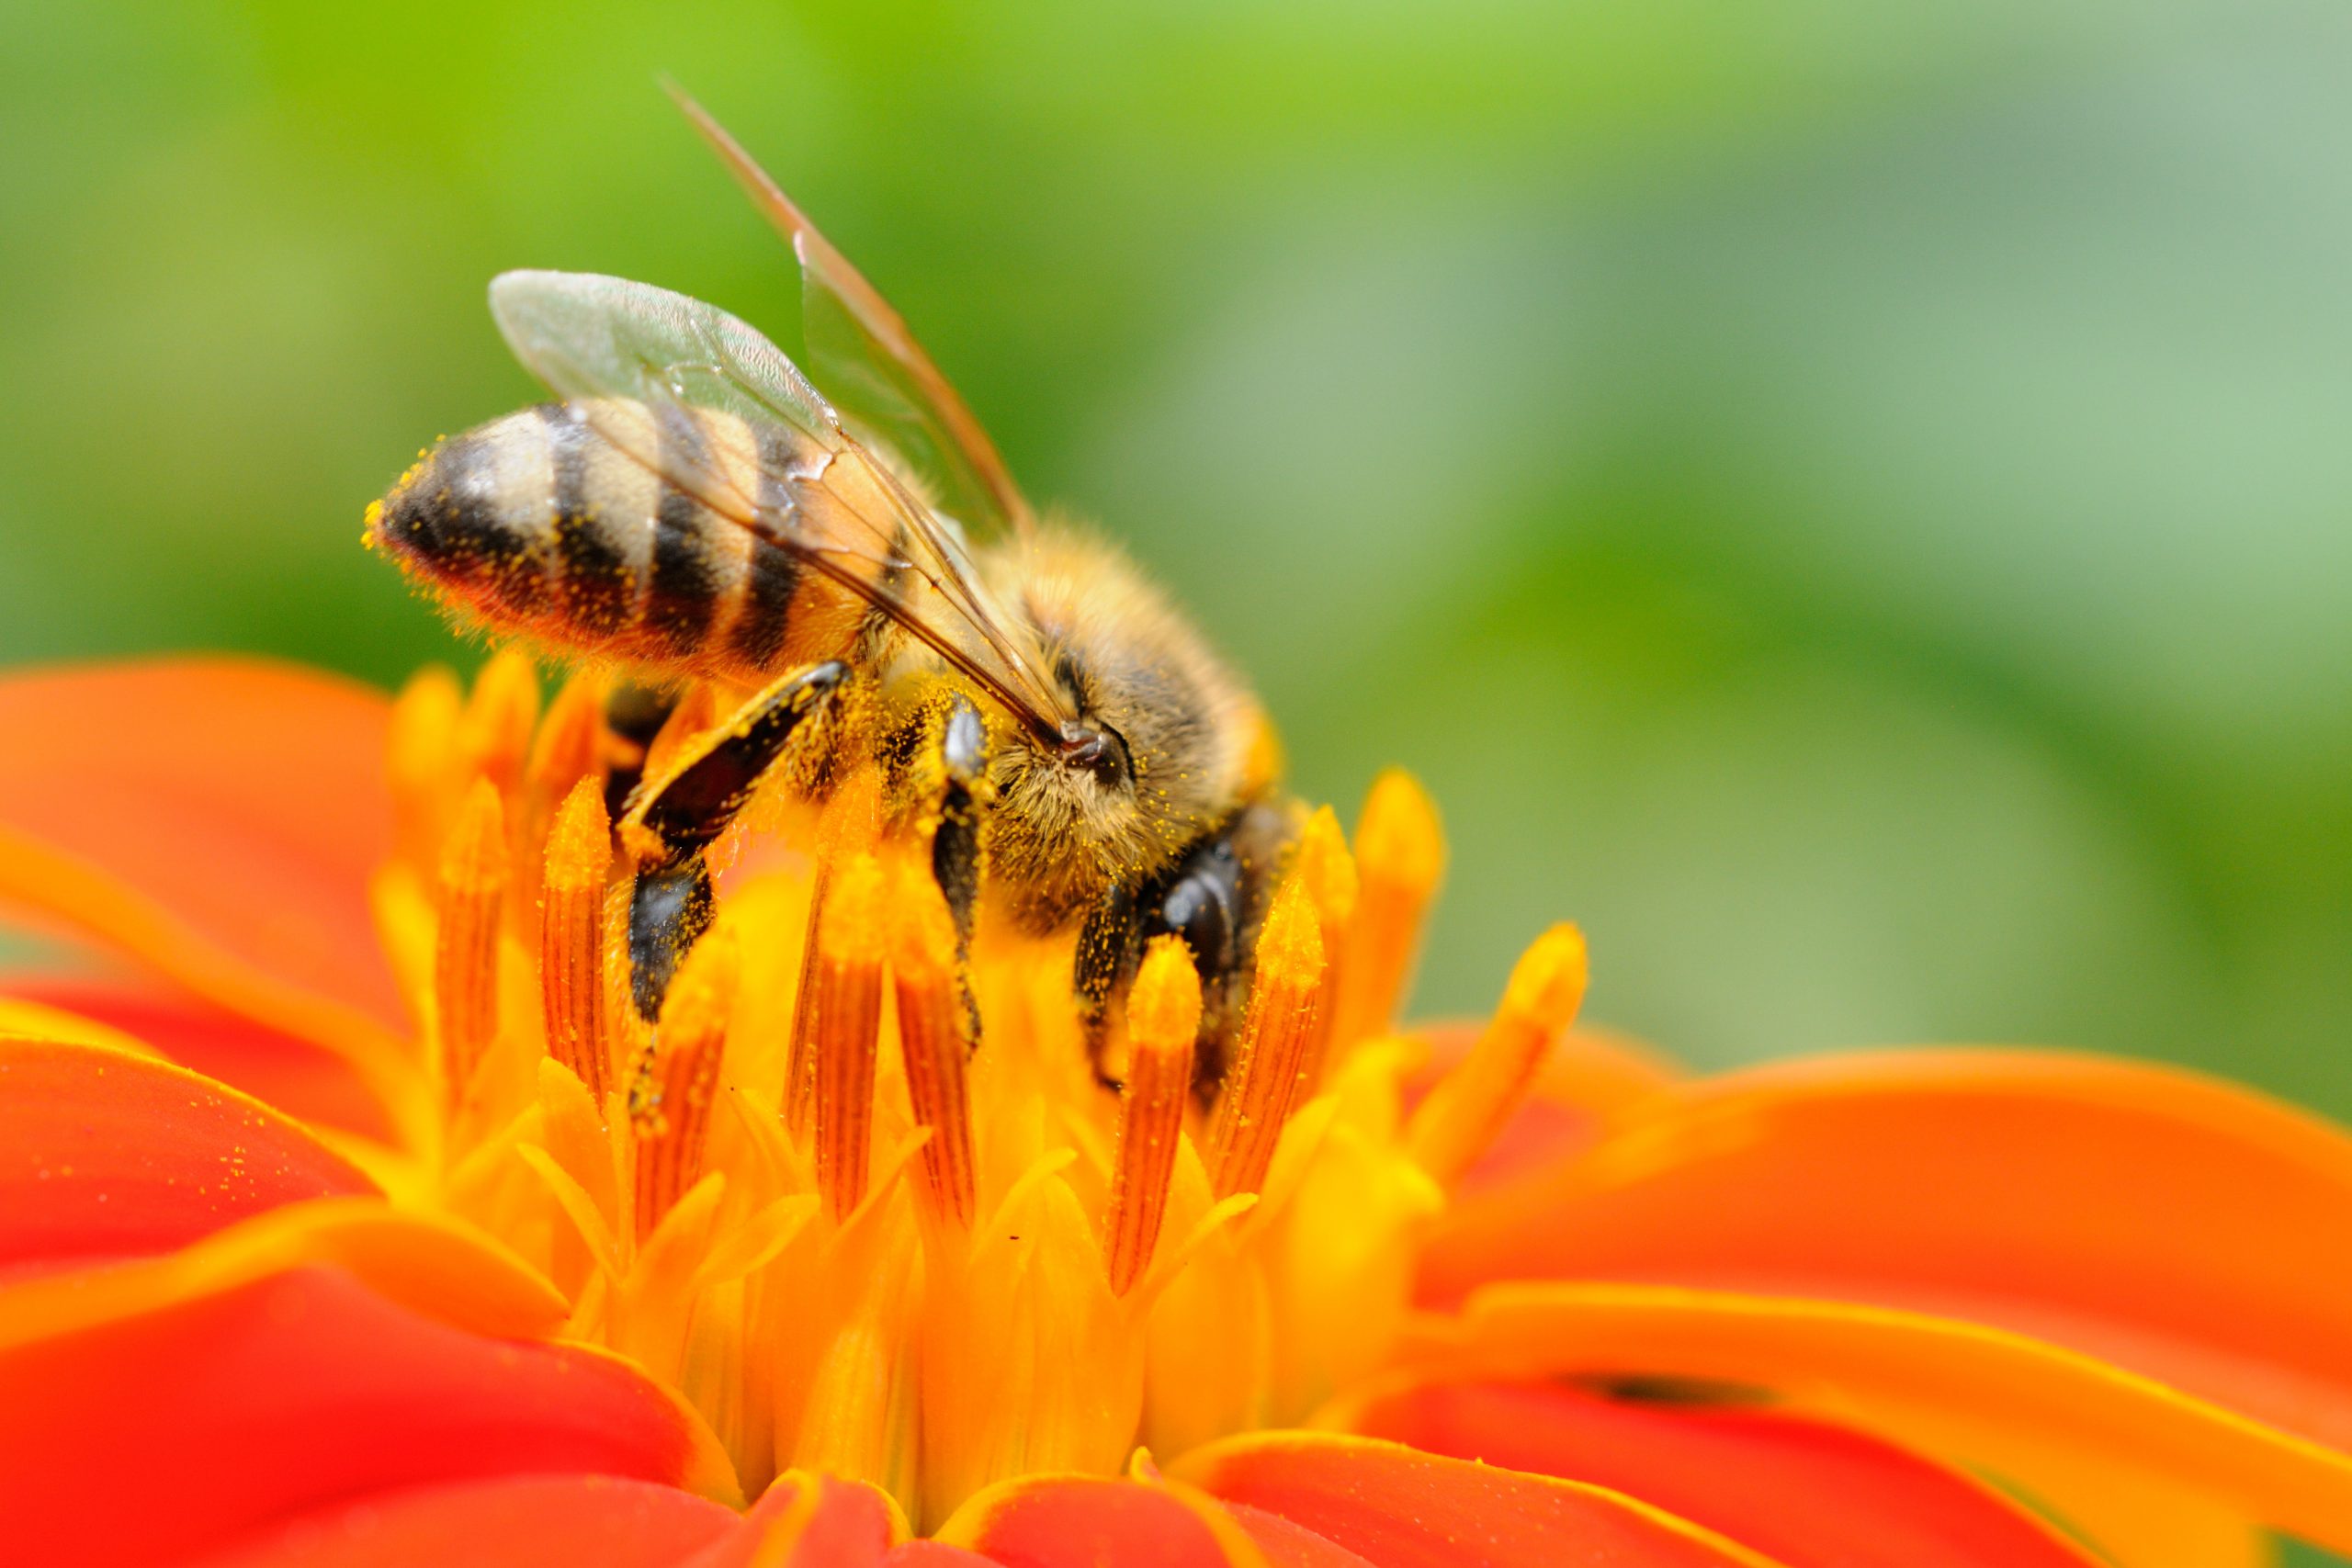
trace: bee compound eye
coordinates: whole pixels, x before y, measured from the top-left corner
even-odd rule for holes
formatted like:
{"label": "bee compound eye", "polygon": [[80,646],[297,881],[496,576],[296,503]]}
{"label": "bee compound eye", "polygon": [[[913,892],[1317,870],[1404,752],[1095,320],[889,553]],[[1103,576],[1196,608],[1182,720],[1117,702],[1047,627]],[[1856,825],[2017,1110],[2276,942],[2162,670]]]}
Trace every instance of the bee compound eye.
{"label": "bee compound eye", "polygon": [[1060,750],[1061,761],[1068,766],[1087,772],[1106,787],[1125,787],[1133,783],[1131,756],[1123,736],[1108,726],[1076,726],[1065,732]]}

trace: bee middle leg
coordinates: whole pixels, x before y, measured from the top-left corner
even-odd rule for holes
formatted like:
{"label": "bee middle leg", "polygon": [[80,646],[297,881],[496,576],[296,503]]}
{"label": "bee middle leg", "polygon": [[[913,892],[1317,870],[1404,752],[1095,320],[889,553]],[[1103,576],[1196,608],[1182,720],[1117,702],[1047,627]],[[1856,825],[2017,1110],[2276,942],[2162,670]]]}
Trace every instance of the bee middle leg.
{"label": "bee middle leg", "polygon": [[790,672],[752,698],[723,725],[708,732],[662,774],[640,783],[617,829],[624,850],[637,858],[638,873],[631,893],[628,931],[632,1000],[641,1018],[654,1021],[679,964],[712,919],[712,892],[706,851],[740,812],[807,720],[825,708],[850,675],[847,665],[831,660]]}
{"label": "bee middle leg", "polygon": [[952,918],[956,940],[956,962],[967,1041],[977,1047],[981,1021],[969,974],[969,954],[982,874],[982,829],[990,796],[987,775],[987,728],[978,707],[961,693],[952,693],[911,716],[885,740],[884,750],[896,818],[915,822],[919,833],[927,837],[932,874]]}

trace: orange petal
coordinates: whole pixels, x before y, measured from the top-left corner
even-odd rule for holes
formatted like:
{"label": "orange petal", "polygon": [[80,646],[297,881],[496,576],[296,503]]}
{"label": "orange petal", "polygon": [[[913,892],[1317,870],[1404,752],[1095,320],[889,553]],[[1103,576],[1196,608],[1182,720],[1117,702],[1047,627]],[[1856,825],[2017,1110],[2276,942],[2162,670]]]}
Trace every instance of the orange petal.
{"label": "orange petal", "polygon": [[243,1095],[170,1064],[102,1047],[17,1039],[0,1041],[0,1271],[16,1272],[72,1260],[95,1260],[167,1251],[278,1204],[331,1196],[374,1193],[375,1184],[298,1124]]}
{"label": "orange petal", "polygon": [[2110,1500],[2116,1478],[2131,1476],[2235,1510],[2242,1519],[2305,1537],[2338,1551],[2352,1546],[2352,1458],[2085,1355],[1997,1328],[1875,1306],[1634,1285],[1559,1283],[1493,1286],[1475,1295],[1462,1318],[1433,1325],[1407,1354],[1434,1375],[1514,1381],[1580,1374],[1658,1374],[1760,1385],[1833,1420],[1863,1425],[1918,1450],[1995,1475],[2065,1517],[2070,1489],[2089,1477]]}
{"label": "orange petal", "polygon": [[1341,1417],[1347,1429],[1434,1453],[1597,1484],[1643,1500],[1789,1562],[1834,1562],[1851,1568],[2082,1568],[2089,1560],[2008,1501],[1971,1481],[1859,1431],[1748,1404],[1617,1398],[1569,1383],[1419,1383],[1405,1385],[1352,1403]]}
{"label": "orange petal", "polygon": [[198,993],[303,1037],[377,1048],[408,1031],[408,1017],[379,950],[367,888],[390,850],[391,806],[383,776],[388,702],[367,688],[296,669],[251,660],[187,659],[53,670],[0,681],[0,897],[137,956]]}
{"label": "orange petal", "polygon": [[1054,1475],[1024,1478],[989,1488],[967,1502],[936,1533],[936,1539],[1018,1568],[1091,1568],[1114,1562],[1121,1568],[1250,1568],[1236,1561],[1200,1516],[1163,1488],[1104,1477]]}
{"label": "orange petal", "polygon": [[1755,1069],[1674,1090],[1592,1152],[1518,1190],[1515,1206],[1469,1209],[1443,1220],[1424,1260],[1423,1298],[1451,1303],[1489,1279],[1578,1278],[1667,1282],[1884,1303],[1995,1324],[2081,1349],[2319,1440],[2352,1448],[2352,1250],[2342,1244],[2352,1213],[2352,1136],[2277,1102],[2174,1069],[2056,1054],[1951,1050],[1861,1055]]}
{"label": "orange petal", "polygon": [[671,1483],[696,1480],[702,1447],[677,1405],[625,1363],[579,1348],[483,1339],[390,1303],[336,1269],[302,1268],[136,1315],[0,1350],[0,1508],[14,1552],[53,1568],[153,1563],[231,1541],[300,1511],[395,1486],[534,1472],[589,1472]]}
{"label": "orange petal", "polygon": [[194,996],[149,982],[27,978],[0,986],[7,997],[65,1011],[130,1037],[177,1063],[303,1122],[322,1123],[382,1142],[390,1141],[395,1131],[382,1103],[346,1059],[311,1042],[266,1027]]}
{"label": "orange petal", "polygon": [[1472,1560],[1493,1568],[1552,1568],[1566,1562],[1603,1562],[1630,1568],[1762,1567],[1771,1560],[1644,1503],[1604,1488],[1430,1455],[1379,1439],[1319,1433],[1264,1432],[1218,1442],[1188,1455],[1170,1469],[1222,1499],[1272,1512],[1385,1568],[1448,1568]]}
{"label": "orange petal", "polygon": [[299,1568],[330,1562],[336,1568],[508,1568],[526,1563],[593,1563],[597,1568],[673,1568],[738,1526],[733,1510],[674,1487],[605,1475],[561,1474],[516,1476],[390,1491],[326,1506],[264,1528],[239,1544],[185,1568]]}

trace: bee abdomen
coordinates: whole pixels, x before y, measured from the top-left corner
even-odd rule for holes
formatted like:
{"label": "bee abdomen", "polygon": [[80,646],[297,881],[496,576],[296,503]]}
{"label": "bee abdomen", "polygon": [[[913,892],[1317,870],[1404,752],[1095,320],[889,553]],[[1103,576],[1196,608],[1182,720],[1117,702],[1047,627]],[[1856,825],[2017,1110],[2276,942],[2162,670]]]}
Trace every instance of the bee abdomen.
{"label": "bee abdomen", "polygon": [[[717,674],[756,678],[818,653],[803,623],[839,618],[811,615],[811,590],[796,554],[763,539],[605,440],[575,405],[546,404],[502,418],[445,442],[411,471],[372,515],[369,537],[454,604],[496,625],[586,651]],[[710,432],[681,426],[680,440],[702,440]],[[755,445],[739,426],[724,433],[747,448]],[[705,413],[706,427],[728,417]]]}

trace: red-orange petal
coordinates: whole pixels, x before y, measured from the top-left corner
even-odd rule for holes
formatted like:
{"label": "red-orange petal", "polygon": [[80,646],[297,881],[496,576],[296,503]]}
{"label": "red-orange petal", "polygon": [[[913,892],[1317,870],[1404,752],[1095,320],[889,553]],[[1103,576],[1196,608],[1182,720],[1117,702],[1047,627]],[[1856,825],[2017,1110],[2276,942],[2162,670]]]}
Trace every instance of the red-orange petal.
{"label": "red-orange petal", "polygon": [[672,1483],[703,1479],[698,1438],[675,1403],[626,1363],[581,1348],[481,1338],[391,1304],[335,1269],[308,1268],[266,1277],[153,1312],[33,1340],[0,1353],[0,1510],[12,1552],[50,1568],[150,1564],[231,1543],[272,1522],[343,1499],[398,1486],[531,1472],[587,1472]]}
{"label": "red-orange petal", "polygon": [[1568,1383],[1439,1383],[1398,1387],[1351,1404],[1344,1417],[1348,1430],[1402,1442],[1423,1451],[1598,1484],[1641,1499],[1789,1563],[1836,1562],[1843,1568],[2084,1568],[2090,1560],[2003,1496],[1917,1456],[1849,1428],[1753,1405],[1616,1398]]}
{"label": "red-orange petal", "polygon": [[256,660],[187,659],[47,670],[0,682],[0,897],[132,953],[198,992],[305,1037],[350,1042],[405,1032],[408,1018],[379,945],[367,887],[390,850],[391,806],[383,775],[388,704],[381,695],[347,682]]}
{"label": "red-orange petal", "polygon": [[794,1471],[778,1477],[733,1529],[681,1568],[879,1568],[888,1560],[894,1537],[900,1532],[894,1505],[879,1490],[862,1483]]}
{"label": "red-orange petal", "polygon": [[1999,1325],[2086,1352],[2322,1441],[2352,1448],[2352,1249],[2341,1245],[2352,1206],[2352,1135],[2255,1094],[2169,1068],[2052,1053],[1939,1050],[1850,1055],[1755,1069],[1676,1089],[1598,1148],[1518,1189],[1516,1204],[1448,1215],[1424,1257],[1423,1298],[1451,1303],[1488,1280],[1581,1278],[1702,1286],[1899,1306]]}
{"label": "red-orange petal", "polygon": [[303,1568],[329,1562],[335,1568],[511,1568],[528,1563],[591,1563],[596,1568],[673,1568],[738,1527],[740,1517],[721,1505],[668,1485],[603,1475],[558,1474],[515,1476],[400,1489],[340,1502],[271,1524],[224,1551],[205,1556],[184,1568]]}
{"label": "red-orange petal", "polygon": [[1053,1475],[1024,1478],[986,1491],[959,1509],[936,1534],[940,1541],[969,1549],[1008,1568],[1090,1568],[1116,1563],[1117,1568],[1238,1568],[1201,1516],[1163,1489],[1129,1481],[1091,1476]]}
{"label": "red-orange petal", "polygon": [[149,980],[27,977],[0,984],[0,994],[73,1013],[134,1038],[172,1060],[303,1122],[321,1123],[389,1144],[396,1133],[384,1106],[347,1059],[306,1041],[227,1010],[193,995]]}
{"label": "red-orange petal", "polygon": [[2352,1550],[2352,1457],[2081,1353],[1997,1327],[1881,1306],[1640,1284],[1556,1282],[1495,1285],[1476,1293],[1458,1318],[1424,1320],[1400,1354],[1430,1376],[1489,1381],[1630,1374],[1741,1383],[1775,1391],[1806,1412],[1874,1431],[2010,1485],[2075,1525],[2091,1528],[2132,1492],[2177,1495],[2211,1525],[2267,1527],[2339,1551]]}
{"label": "red-orange petal", "polygon": [[939,1541],[917,1539],[901,1543],[884,1555],[883,1562],[887,1568],[999,1568],[994,1560]]}
{"label": "red-orange petal", "polygon": [[168,1251],[271,1207],[309,1199],[376,1193],[373,1182],[300,1125],[248,1098],[178,1066],[103,1047],[16,1039],[0,1041],[0,1276],[75,1261],[92,1261]]}
{"label": "red-orange petal", "polygon": [[1364,1558],[1284,1517],[1245,1504],[1227,1502],[1223,1506],[1247,1533],[1267,1561],[1269,1568],[1371,1568]]}
{"label": "red-orange petal", "polygon": [[1374,1438],[1306,1432],[1266,1432],[1218,1442],[1186,1456],[1170,1470],[1222,1499],[1274,1513],[1385,1568],[1449,1568],[1471,1561],[1495,1568],[1554,1568],[1562,1562],[1594,1562],[1633,1568],[1758,1568],[1773,1561],[1652,1506],[1604,1488],[1442,1457]]}

